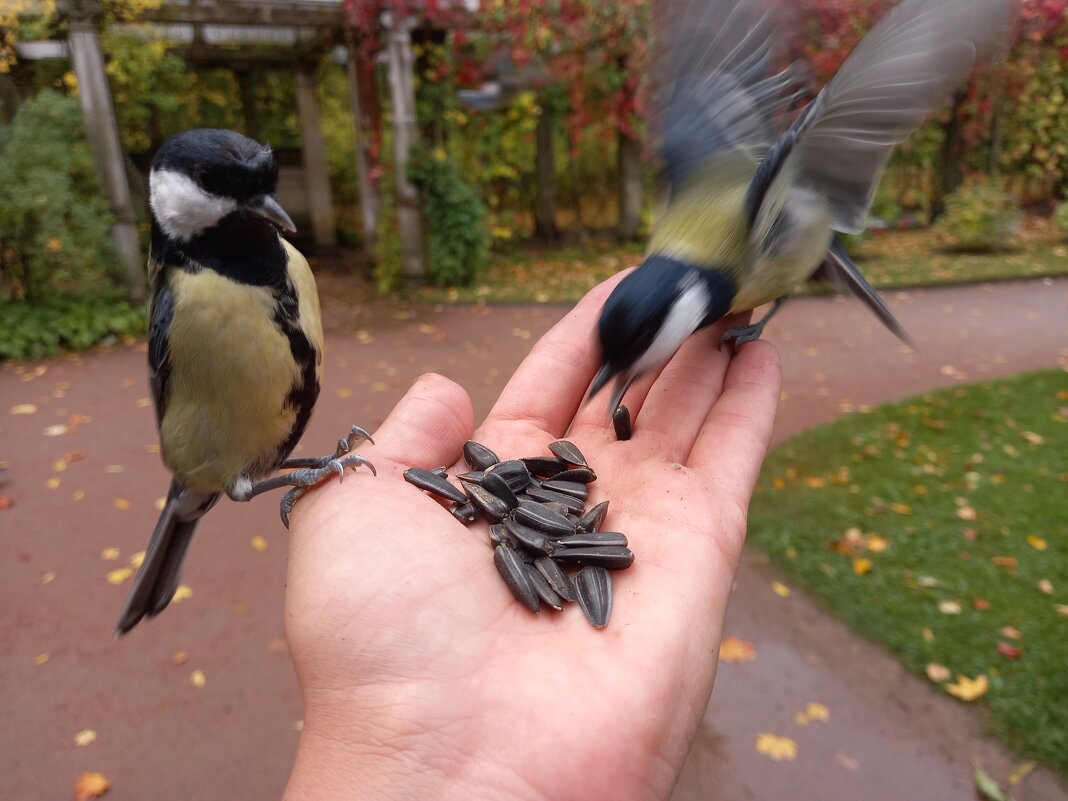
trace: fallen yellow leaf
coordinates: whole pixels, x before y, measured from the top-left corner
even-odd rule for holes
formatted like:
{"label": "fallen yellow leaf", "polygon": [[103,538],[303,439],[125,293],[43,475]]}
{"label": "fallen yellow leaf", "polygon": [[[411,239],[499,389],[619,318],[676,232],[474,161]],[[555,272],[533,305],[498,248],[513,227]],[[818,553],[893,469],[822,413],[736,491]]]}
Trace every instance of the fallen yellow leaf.
{"label": "fallen yellow leaf", "polygon": [[720,648],[720,660],[729,663],[747,662],[755,658],[755,649],[752,643],[740,639],[736,637],[731,636],[723,639]]}
{"label": "fallen yellow leaf", "polygon": [[1020,434],[1029,442],[1036,445],[1044,445],[1048,440],[1043,436],[1033,432],[1025,431]]}
{"label": "fallen yellow leaf", "polygon": [[84,772],[75,783],[74,788],[74,801],[90,801],[103,795],[110,789],[110,781],[104,776],[98,772]]}
{"label": "fallen yellow leaf", "polygon": [[924,627],[921,632],[923,640],[929,643],[935,641],[935,635],[932,629],[928,627]]}
{"label": "fallen yellow leaf", "polygon": [[28,403],[26,404],[21,404],[11,407],[10,412],[11,415],[31,415],[37,413],[37,408],[34,404]]}
{"label": "fallen yellow leaf", "polygon": [[56,477],[51,477],[46,481],[46,485],[48,488],[53,490],[58,488],[61,484],[61,480]]}
{"label": "fallen yellow leaf", "polygon": [[938,607],[939,611],[947,615],[956,615],[961,614],[962,610],[960,602],[947,600],[939,602]]}
{"label": "fallen yellow leaf", "polygon": [[957,517],[964,520],[973,521],[977,519],[978,515],[976,510],[969,506],[961,506],[956,511]]}
{"label": "fallen yellow leaf", "polygon": [[985,675],[981,674],[974,679],[962,675],[958,675],[958,682],[945,685],[945,690],[952,695],[964,701],[969,702],[976,700],[984,695],[989,690],[989,681]]}
{"label": "fallen yellow leaf", "polygon": [[109,572],[106,577],[107,581],[112,584],[117,585],[122,583],[133,576],[134,570],[130,567],[122,567]]}
{"label": "fallen yellow leaf", "polygon": [[176,590],[172,599],[171,603],[178,603],[193,596],[193,590],[187,585],[181,583]]}
{"label": "fallen yellow leaf", "polygon": [[776,761],[793,761],[797,755],[797,747],[796,742],[788,738],[769,733],[762,733],[757,735],[756,746],[757,752],[765,755]]}
{"label": "fallen yellow leaf", "polygon": [[1037,587],[1039,591],[1047,595],[1052,594],[1054,589],[1051,581],[1047,579],[1043,579],[1037,583]]}
{"label": "fallen yellow leaf", "polygon": [[853,561],[853,571],[858,576],[863,576],[870,572],[873,566],[871,559],[861,558],[855,558]]}
{"label": "fallen yellow leaf", "polygon": [[1037,763],[1033,761],[1025,761],[1013,769],[1007,777],[1009,784],[1014,785],[1018,784],[1037,767]]}
{"label": "fallen yellow leaf", "polygon": [[259,552],[264,552],[268,550],[268,543],[262,536],[256,535],[251,538],[250,544],[253,549]]}
{"label": "fallen yellow leaf", "polygon": [[946,666],[939,663],[928,663],[925,669],[927,676],[933,683],[941,683],[949,680],[952,676],[950,669]]}
{"label": "fallen yellow leaf", "polygon": [[194,687],[201,688],[205,686],[206,680],[205,674],[200,670],[194,670],[190,675],[190,682]]}
{"label": "fallen yellow leaf", "polygon": [[893,502],[889,504],[889,508],[896,513],[902,515],[911,515],[913,510],[910,505],[898,502]]}
{"label": "fallen yellow leaf", "polygon": [[1034,534],[1032,534],[1027,536],[1027,541],[1035,550],[1042,551],[1047,551],[1048,544],[1046,540]]}
{"label": "fallen yellow leaf", "polygon": [[886,539],[876,534],[870,534],[865,539],[866,548],[874,553],[880,553],[885,551],[888,547],[888,543]]}
{"label": "fallen yellow leaf", "polygon": [[143,562],[145,555],[145,551],[141,550],[143,551],[136,552],[129,557],[129,562],[130,566],[135,568],[140,567]]}
{"label": "fallen yellow leaf", "polygon": [[107,547],[102,550],[100,555],[103,560],[117,560],[120,555],[120,549],[113,547]]}
{"label": "fallen yellow leaf", "polygon": [[1024,635],[1017,629],[1010,626],[1005,626],[999,631],[1003,636],[1012,639],[1020,639]]}
{"label": "fallen yellow leaf", "polygon": [[49,571],[43,574],[42,574],[39,580],[42,585],[50,583],[57,577],[54,571]]}
{"label": "fallen yellow leaf", "polygon": [[131,508],[132,504],[129,500],[122,498],[113,498],[112,505],[116,508],[120,510],[127,510]]}
{"label": "fallen yellow leaf", "polygon": [[806,708],[806,714],[810,720],[825,722],[829,720],[829,709],[823,704],[816,702],[810,702]]}
{"label": "fallen yellow leaf", "polygon": [[45,652],[38,655],[34,658],[33,663],[36,667],[44,664],[49,661],[50,657],[49,653]]}
{"label": "fallen yellow leaf", "polygon": [[1062,616],[1068,617],[1068,605],[1062,604],[1054,604],[1054,608],[1057,613]]}
{"label": "fallen yellow leaf", "polygon": [[97,734],[94,730],[86,729],[77,733],[74,737],[75,746],[83,747],[87,746],[97,739]]}
{"label": "fallen yellow leaf", "polygon": [[188,652],[184,650],[179,651],[175,652],[173,659],[174,664],[179,666],[184,664],[188,661],[189,657]]}
{"label": "fallen yellow leaf", "polygon": [[771,586],[776,595],[783,598],[789,597],[791,591],[789,587],[782,583],[777,581],[773,581]]}

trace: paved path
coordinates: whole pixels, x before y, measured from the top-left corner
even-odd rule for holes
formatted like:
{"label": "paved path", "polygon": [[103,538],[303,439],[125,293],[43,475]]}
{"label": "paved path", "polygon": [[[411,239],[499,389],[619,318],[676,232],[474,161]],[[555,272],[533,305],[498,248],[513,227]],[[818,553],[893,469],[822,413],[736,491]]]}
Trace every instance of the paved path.
{"label": "paved path", "polygon": [[[193,595],[118,643],[111,629],[130,582],[114,585],[105,578],[145,545],[168,479],[157,457],[142,346],[136,345],[21,369],[0,368],[0,458],[10,462],[10,480],[1,489],[15,504],[0,514],[0,705],[0,770],[5,797],[29,801],[70,797],[72,783],[83,770],[98,770],[113,780],[112,799],[268,799],[280,796],[296,746],[301,705],[282,637],[285,547],[274,504],[221,505],[206,519],[185,571]],[[880,648],[858,640],[798,592],[783,600],[769,590],[775,574],[751,551],[742,564],[726,631],[756,643],[758,658],[751,663],[722,665],[706,720],[675,799],[729,799],[972,801],[971,758],[1001,780],[1015,763],[981,732],[980,715],[905,673]],[[907,353],[854,303],[827,298],[798,301],[786,307],[768,331],[785,359],[785,396],[776,432],[777,440],[856,408],[955,383],[1068,364],[1068,279],[920,291],[891,295],[889,302],[922,346],[920,355]],[[309,452],[337,438],[339,421],[356,420],[373,428],[419,373],[437,369],[467,386],[481,415],[535,339],[566,311],[563,307],[390,308],[341,314],[335,297],[331,317],[358,333],[329,335],[326,384],[306,441]],[[754,751],[756,733],[787,734],[800,744],[797,760],[775,764]],[[1068,798],[1065,786],[1041,769],[1012,790],[1016,800]],[[831,720],[800,729],[792,714],[812,700],[827,705]],[[79,748],[73,738],[85,728],[96,732],[96,741]],[[11,407],[32,403],[34,413],[12,416]],[[204,686],[192,686],[192,671],[203,671]],[[250,546],[254,536],[263,536],[266,551]],[[108,548],[118,549],[118,559],[102,558]]]}

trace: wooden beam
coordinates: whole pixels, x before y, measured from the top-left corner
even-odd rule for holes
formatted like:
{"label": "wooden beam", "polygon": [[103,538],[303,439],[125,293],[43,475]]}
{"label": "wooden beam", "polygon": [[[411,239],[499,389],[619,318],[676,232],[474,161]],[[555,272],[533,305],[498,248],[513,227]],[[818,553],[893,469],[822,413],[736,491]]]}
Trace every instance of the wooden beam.
{"label": "wooden beam", "polygon": [[363,80],[361,59],[359,57],[359,43],[351,40],[348,47],[347,69],[348,85],[355,137],[355,153],[363,234],[363,246],[366,253],[373,254],[377,232],[379,205],[378,191],[370,177],[370,141],[373,130],[369,104],[360,97],[375,86],[372,81]]}
{"label": "wooden beam", "polygon": [[141,255],[129,184],[111,96],[96,26],[91,16],[81,16],[70,19],[68,43],[79,87],[79,96],[86,132],[102,184],[115,218],[112,235],[124,264],[127,280],[127,294],[132,301],[143,301],[146,295],[145,264]]}
{"label": "wooden beam", "polygon": [[275,5],[249,2],[219,2],[212,5],[180,4],[163,4],[156,8],[148,8],[140,15],[144,21],[160,23],[179,23],[294,27],[342,28],[345,18],[341,3],[330,5],[315,2],[303,3],[298,1]]}
{"label": "wooden beam", "polygon": [[304,169],[315,244],[325,246],[336,245],[336,221],[331,194],[325,148],[316,89],[315,64],[306,63],[299,66],[296,72],[297,103],[301,134]]}

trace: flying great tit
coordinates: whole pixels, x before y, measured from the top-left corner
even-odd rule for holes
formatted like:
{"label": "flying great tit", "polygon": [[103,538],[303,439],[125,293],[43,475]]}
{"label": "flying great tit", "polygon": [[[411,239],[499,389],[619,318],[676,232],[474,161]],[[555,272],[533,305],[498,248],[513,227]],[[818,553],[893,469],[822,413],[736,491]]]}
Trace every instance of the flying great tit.
{"label": "flying great tit", "polygon": [[768,319],[798,285],[813,277],[828,278],[859,296],[894,334],[909,343],[907,334],[851,260],[838,233],[860,233],[892,147],[904,140],[966,80],[978,58],[994,50],[1013,15],[1013,0],[905,0],[885,16],[856,47],[833,78],[776,141],[773,126],[799,95],[790,93],[795,67],[772,75],[778,5],[757,0],[707,0],[664,15],[664,38],[656,43],[660,90],[654,116],[668,191],[667,206],[653,228],[644,262],[621,282],[607,300],[597,325],[603,364],[590,389],[591,398],[615,378],[608,413],[617,408],[627,388],[639,376],[664,364],[691,334],[725,316],[775,301],[772,311],[755,325],[729,330],[725,338],[743,342],[758,338]]}
{"label": "flying great tit", "polygon": [[[296,229],[276,198],[278,169],[270,148],[229,130],[197,129],[168,139],[155,157],[149,177],[152,224],[149,262],[150,380],[163,461],[174,477],[129,598],[117,622],[118,635],[125,634],[145,616],[155,616],[168,605],[178,586],[181,565],[200,518],[225,494],[241,502],[272,488],[293,487],[282,502],[283,523],[299,493],[347,467],[370,463],[349,451],[358,440],[371,438],[354,426],[332,456],[286,461],[305,429],[319,394],[324,341],[316,286],[307,260],[278,233]],[[266,479],[275,469],[291,467],[295,471]]]}

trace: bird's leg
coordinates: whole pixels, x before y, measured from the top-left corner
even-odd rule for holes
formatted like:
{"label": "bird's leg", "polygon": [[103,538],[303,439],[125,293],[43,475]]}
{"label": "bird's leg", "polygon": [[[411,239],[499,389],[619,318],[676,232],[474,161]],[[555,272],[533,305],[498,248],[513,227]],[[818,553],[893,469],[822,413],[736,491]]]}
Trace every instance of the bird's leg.
{"label": "bird's leg", "polygon": [[774,301],[772,307],[765,316],[755,323],[745,326],[734,327],[726,330],[720,338],[720,347],[727,342],[733,342],[735,346],[759,339],[767,323],[786,301],[787,297],[780,297]]}
{"label": "bird's leg", "polygon": [[281,469],[302,468],[324,468],[332,461],[339,459],[350,452],[358,442],[365,441],[375,444],[373,439],[363,428],[353,425],[346,437],[339,440],[334,454],[321,457],[315,457],[288,459],[281,465]]}
{"label": "bird's leg", "polygon": [[346,469],[362,465],[368,467],[373,475],[377,475],[374,465],[363,457],[350,451],[357,442],[364,440],[374,442],[368,433],[361,428],[353,425],[347,437],[340,440],[334,455],[315,458],[288,460],[282,464],[283,468],[298,468],[254,484],[243,479],[227,490],[227,494],[232,500],[244,502],[266,492],[287,487],[291,488],[283,497],[280,503],[280,513],[283,524],[289,528],[289,516],[296,501],[306,492],[334,475],[342,481]]}

